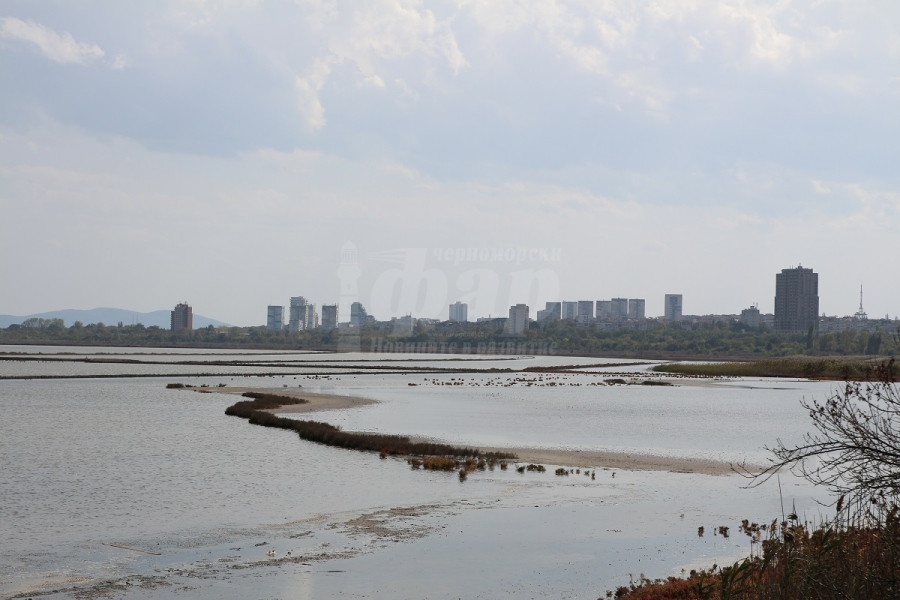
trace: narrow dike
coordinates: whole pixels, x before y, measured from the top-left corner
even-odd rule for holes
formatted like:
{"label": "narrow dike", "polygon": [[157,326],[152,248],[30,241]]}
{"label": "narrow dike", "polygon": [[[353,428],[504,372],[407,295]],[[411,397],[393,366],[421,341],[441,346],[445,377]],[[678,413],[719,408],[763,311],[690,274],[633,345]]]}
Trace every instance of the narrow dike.
{"label": "narrow dike", "polygon": [[252,399],[240,401],[226,409],[225,414],[246,419],[253,425],[291,430],[297,432],[301,439],[318,443],[352,450],[378,452],[383,457],[389,455],[414,456],[440,456],[496,460],[517,458],[515,454],[498,452],[483,452],[476,448],[457,447],[445,444],[424,442],[414,442],[407,436],[342,431],[339,427],[323,422],[285,418],[268,412],[288,405],[307,404],[307,400],[256,392],[247,392],[242,395]]}

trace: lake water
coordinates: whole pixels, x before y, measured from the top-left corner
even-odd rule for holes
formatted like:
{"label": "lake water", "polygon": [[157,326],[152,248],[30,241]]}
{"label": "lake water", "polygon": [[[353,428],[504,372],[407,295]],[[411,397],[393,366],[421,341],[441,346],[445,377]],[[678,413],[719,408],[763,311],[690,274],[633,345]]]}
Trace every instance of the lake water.
{"label": "lake water", "polygon": [[[552,472],[518,474],[514,469],[474,472],[464,483],[454,474],[412,471],[404,461],[306,443],[289,432],[260,428],[223,413],[236,397],[165,389],[168,381],[304,389],[372,398],[381,402],[349,410],[315,413],[315,418],[356,430],[412,434],[462,444],[601,450],[758,462],[766,458],[761,446],[802,437],[808,422],[798,400],[826,395],[835,384],[797,381],[724,381],[705,386],[596,386],[605,372],[577,375],[467,373],[343,374],[307,377],[313,366],[292,367],[275,377],[178,377],[182,365],[0,361],[0,376],[30,376],[43,364],[41,375],[95,375],[95,366],[110,370],[103,375],[131,374],[146,367],[161,377],[0,381],[0,597],[48,592],[50,597],[109,595],[128,598],[363,598],[494,598],[500,596],[594,598],[640,574],[657,577],[746,556],[751,543],[736,531],[741,518],[766,523],[793,506],[810,518],[820,514],[821,493],[789,475],[781,476],[782,497],[774,483],[747,490],[741,477],[596,469],[596,480],[582,474],[558,477]],[[519,368],[542,365],[599,364],[604,360],[551,357],[472,359],[480,357],[340,355],[190,351],[101,349],[3,347],[0,352],[42,352],[47,356],[116,357],[159,362],[220,360],[317,362],[331,364],[396,366],[398,357],[428,368]],[[719,524],[732,527],[728,540],[712,533]],[[609,371],[640,371],[647,367],[610,367]]]}

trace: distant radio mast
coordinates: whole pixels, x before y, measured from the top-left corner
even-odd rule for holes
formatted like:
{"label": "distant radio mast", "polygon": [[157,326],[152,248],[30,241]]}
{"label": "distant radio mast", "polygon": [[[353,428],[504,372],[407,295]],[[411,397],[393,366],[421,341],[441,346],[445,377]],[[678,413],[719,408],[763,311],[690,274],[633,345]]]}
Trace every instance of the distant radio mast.
{"label": "distant radio mast", "polygon": [[853,316],[857,320],[867,320],[867,315],[864,310],[863,305],[863,287],[861,283],[860,290],[860,303],[858,312]]}

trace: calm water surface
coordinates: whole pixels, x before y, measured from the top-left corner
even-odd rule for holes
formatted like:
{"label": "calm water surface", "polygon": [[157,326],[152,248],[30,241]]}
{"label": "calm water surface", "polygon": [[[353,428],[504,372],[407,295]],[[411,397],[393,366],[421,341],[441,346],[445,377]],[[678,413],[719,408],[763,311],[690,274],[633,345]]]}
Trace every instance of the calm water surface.
{"label": "calm water surface", "polygon": [[[596,481],[582,475],[518,474],[514,470],[474,473],[464,484],[453,474],[411,471],[403,461],[305,443],[291,433],[255,427],[223,413],[235,397],[164,389],[165,379],[0,380],[0,508],[0,596],[56,590],[60,598],[107,580],[111,595],[126,597],[454,598],[503,596],[592,598],[642,572],[655,577],[746,555],[750,546],[744,538],[696,537],[697,526],[737,525],[742,518],[766,522],[781,512],[777,488],[742,489],[739,477],[597,470]],[[832,385],[806,382],[740,381],[704,387],[586,386],[600,375],[554,375],[555,387],[526,386],[521,375],[415,375],[334,375],[322,380],[299,376],[227,379],[228,385],[285,386],[369,397],[382,402],[352,410],[317,413],[316,418],[352,429],[421,435],[459,443],[637,451],[646,453],[750,460],[762,458],[761,445],[802,435],[806,424],[799,398],[827,394]],[[812,490],[789,477],[782,478],[785,500],[810,515],[818,514]],[[546,360],[554,364],[597,364],[597,359],[542,357],[515,361],[516,369]],[[92,367],[83,363],[41,363],[62,369]],[[0,376],[9,374],[16,363],[0,363]],[[192,378],[186,382],[216,384],[221,380]],[[278,563],[289,552],[305,559]],[[425,363],[446,366],[436,356]]]}

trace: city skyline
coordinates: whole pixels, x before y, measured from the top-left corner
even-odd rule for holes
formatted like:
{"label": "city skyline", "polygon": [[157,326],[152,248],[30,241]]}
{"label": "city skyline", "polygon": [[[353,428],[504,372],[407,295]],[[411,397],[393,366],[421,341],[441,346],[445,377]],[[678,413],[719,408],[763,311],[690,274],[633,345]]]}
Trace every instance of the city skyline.
{"label": "city skyline", "polygon": [[[772,325],[776,331],[806,331],[811,324],[817,330],[819,319],[826,317],[868,319],[863,307],[863,291],[860,285],[858,310],[854,314],[828,315],[819,312],[818,275],[813,269],[800,266],[783,269],[777,273],[774,290],[774,307],[772,312],[761,312],[756,302],[731,312],[695,313],[683,313],[683,294],[664,294],[663,313],[659,316],[646,314],[646,298],[614,298],[607,300],[558,300],[546,301],[543,309],[535,307],[533,321],[541,323],[559,320],[571,320],[587,322],[606,320],[625,320],[660,319],[668,321],[680,321],[684,317],[723,315],[732,315],[745,322],[758,322],[762,314],[772,317]],[[445,319],[440,315],[415,314],[411,311],[398,317],[453,322],[469,322],[469,304],[458,300],[448,306]],[[369,319],[383,322],[399,318],[395,316],[380,320],[375,314],[368,314],[362,302],[354,301],[350,313],[364,315],[360,317],[351,317],[345,321],[335,318],[333,322],[350,323],[359,326]],[[518,307],[528,312],[532,307],[528,304],[519,303],[509,306],[510,316],[514,313],[519,317]],[[281,307],[269,305],[267,327],[271,329],[278,329],[271,326],[273,309],[285,310]],[[490,318],[504,318],[500,315],[473,315],[472,321]],[[305,304],[305,297],[291,298],[291,301],[300,300]],[[882,316],[873,316],[875,321]],[[318,317],[312,304],[313,313]]]}
{"label": "city skyline", "polygon": [[[809,324],[823,318],[866,320],[897,319],[897,315],[868,315],[863,308],[863,285],[858,290],[858,309],[853,313],[827,313],[818,311],[818,273],[802,267],[790,267],[776,274],[773,311],[760,311],[756,302],[737,310],[702,313],[698,312],[683,313],[683,294],[665,294],[662,314],[646,314],[646,298],[613,298],[609,300],[562,300],[546,301],[544,310],[534,305],[531,320],[538,323],[552,320],[655,319],[677,321],[685,317],[733,316],[750,323],[763,315],[775,318],[772,322],[774,329],[784,331],[805,331]],[[333,328],[339,323],[387,322],[393,320],[410,318],[437,321],[473,322],[481,319],[504,318],[502,313],[474,315],[469,319],[469,304],[457,300],[445,310],[446,316],[409,312],[401,315],[383,316],[369,313],[362,302],[345,298],[350,303],[349,317],[339,318],[339,304],[321,303],[321,314],[304,296],[291,296],[289,305],[267,305],[264,326],[270,330],[285,330],[296,332],[304,329]],[[813,289],[814,303],[808,308],[790,308],[794,316],[800,310],[806,320],[800,325],[788,327],[777,317],[779,294],[783,295],[782,306],[800,306],[795,291],[789,300],[786,293],[779,291],[788,279],[794,287],[800,285],[793,273],[811,273],[812,283],[806,285]],[[96,307],[92,309],[62,309],[19,315],[21,318],[61,312],[100,311],[108,309]],[[176,311],[185,306],[190,313],[191,307],[182,301],[171,313],[174,328]],[[757,315],[747,320],[748,310]],[[117,308],[121,312],[137,312],[129,309]],[[237,326],[259,326],[259,322]],[[189,318],[179,316],[179,323]],[[210,312],[215,313],[215,308],[208,307]],[[530,304],[517,303],[532,308]]]}
{"label": "city skyline", "polygon": [[[182,297],[231,324],[258,325],[262,308],[302,293],[314,304],[337,303],[343,319],[350,314],[338,273],[341,248],[350,241],[358,250],[358,299],[382,319],[411,312],[436,315],[475,286],[496,286],[496,303],[470,303],[470,318],[502,314],[519,301],[536,308],[559,299],[646,298],[646,315],[662,315],[664,294],[683,293],[688,314],[706,314],[756,305],[765,313],[774,311],[771,273],[806,263],[821,272],[819,313],[853,314],[862,281],[870,316],[895,315],[900,283],[881,264],[900,231],[900,176],[892,158],[900,128],[898,3],[800,0],[783,3],[731,0],[713,3],[584,3],[562,0],[551,5],[467,2],[135,3],[130,10],[110,11],[104,5],[8,0],[0,10],[0,264],[0,278],[9,283],[0,295],[0,314],[32,314],[65,308],[120,306],[143,312],[171,307]],[[411,268],[447,285],[428,305],[410,308],[406,300],[375,302]],[[523,291],[522,271],[544,276],[533,292]]]}

